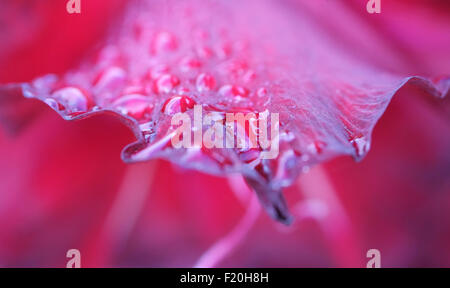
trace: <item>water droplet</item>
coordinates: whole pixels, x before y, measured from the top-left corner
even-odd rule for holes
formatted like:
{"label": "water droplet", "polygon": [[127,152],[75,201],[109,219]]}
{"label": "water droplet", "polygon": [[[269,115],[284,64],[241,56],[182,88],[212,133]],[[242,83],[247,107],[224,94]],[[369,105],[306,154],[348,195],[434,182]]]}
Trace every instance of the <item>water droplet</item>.
{"label": "water droplet", "polygon": [[154,130],[154,122],[150,121],[148,122],[146,122],[139,125],[140,131],[141,129],[142,134],[147,142],[149,142],[150,141],[152,136],[154,136],[155,131]]}
{"label": "water droplet", "polygon": [[150,117],[154,107],[149,98],[142,95],[136,94],[132,94],[124,96],[117,100],[113,104],[113,108],[125,115],[127,115],[139,121],[147,121]]}
{"label": "water droplet", "polygon": [[147,95],[151,93],[151,86],[150,88],[148,84],[147,86],[142,79],[138,78],[131,80],[123,90],[121,94],[123,95],[138,94]]}
{"label": "water droplet", "polygon": [[267,96],[267,94],[268,92],[266,88],[262,87],[263,88],[259,88],[256,93],[258,97],[262,98],[266,96]]}
{"label": "water droplet", "polygon": [[249,67],[247,62],[244,60],[233,60],[235,61],[227,62],[224,66],[223,65],[221,70],[223,71],[222,73],[228,74],[228,75],[237,79],[244,76],[247,71]]}
{"label": "water droplet", "polygon": [[200,68],[202,65],[201,61],[192,57],[184,57],[180,62],[180,69],[185,72],[194,70]]}
{"label": "water droplet", "polygon": [[110,91],[119,89],[120,88],[126,83],[126,72],[122,68],[115,66],[106,69],[99,73],[99,74],[95,80],[94,83],[95,88],[101,91],[106,90]]}
{"label": "water droplet", "polygon": [[216,49],[217,56],[221,59],[225,59],[229,57],[232,53],[232,47],[231,43],[227,43],[229,42],[225,43],[224,43],[218,46]]}
{"label": "water droplet", "polygon": [[185,87],[180,87],[177,89],[177,93],[181,95],[184,95],[189,93],[190,91],[190,89]]}
{"label": "water droplet", "polygon": [[195,36],[196,40],[201,41],[208,40],[210,37],[210,35],[208,31],[201,29],[203,30],[199,30],[195,32]]}
{"label": "water droplet", "polygon": [[161,76],[156,80],[155,87],[156,93],[170,93],[178,84],[179,86],[180,80],[176,76],[169,74],[165,74]]}
{"label": "water droplet", "polygon": [[52,98],[59,102],[61,104],[70,112],[84,112],[88,110],[89,102],[90,102],[87,94],[80,89],[76,87],[66,87],[56,91],[52,94]]}
{"label": "water droplet", "polygon": [[359,159],[366,155],[367,153],[370,149],[370,141],[368,141],[363,135],[362,137],[358,137],[351,140],[350,141],[355,150],[356,155],[356,159]]}
{"label": "water droplet", "polygon": [[205,59],[209,59],[209,58],[213,57],[214,53],[209,47],[205,46],[200,46],[202,47],[197,48],[197,55],[201,58]]}
{"label": "water droplet", "polygon": [[253,71],[247,71],[243,77],[245,83],[249,83],[253,81],[257,78],[257,74]]}
{"label": "water droplet", "polygon": [[153,66],[150,70],[148,74],[150,79],[156,79],[160,77],[165,74],[167,74],[170,70],[169,66],[165,64],[160,64]]}
{"label": "water droplet", "polygon": [[190,109],[192,109],[196,103],[193,99],[187,96],[181,96],[177,95],[179,96],[174,96],[167,100],[164,104],[162,110],[163,113],[167,115],[172,116],[179,112],[183,113]]}
{"label": "water droplet", "polygon": [[65,107],[61,104],[59,103],[55,100],[51,98],[46,98],[44,101],[46,104],[56,111],[60,111],[65,109]]}
{"label": "water droplet", "polygon": [[246,88],[238,86],[230,85],[223,85],[219,90],[219,94],[227,98],[238,97],[236,96],[243,97],[247,97],[249,93],[249,92]]}
{"label": "water droplet", "polygon": [[198,76],[196,80],[196,86],[198,91],[200,92],[209,91],[213,90],[216,86],[216,82],[215,78],[211,75],[204,73],[203,73],[199,75]]}
{"label": "water droplet", "polygon": [[178,47],[178,42],[175,36],[171,33],[166,31],[162,31],[157,34],[154,39],[154,43],[153,50],[154,53],[165,52],[175,51]]}

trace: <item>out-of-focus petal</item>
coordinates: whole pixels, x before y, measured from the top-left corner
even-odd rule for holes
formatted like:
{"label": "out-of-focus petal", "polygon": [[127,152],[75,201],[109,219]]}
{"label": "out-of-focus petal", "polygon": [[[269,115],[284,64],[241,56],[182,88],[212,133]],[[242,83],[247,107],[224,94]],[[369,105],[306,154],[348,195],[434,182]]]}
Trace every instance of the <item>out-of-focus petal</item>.
{"label": "out-of-focus petal", "polygon": [[[65,255],[69,249],[76,248],[84,250],[95,241],[95,236],[102,226],[120,185],[127,165],[123,163],[118,155],[122,146],[132,139],[132,134],[120,122],[102,117],[78,123],[68,123],[48,111],[34,121],[21,133],[12,138],[1,132],[0,143],[0,188],[2,196],[0,203],[0,217],[2,221],[2,231],[0,235],[0,266],[52,266],[63,267],[66,260]],[[107,265],[94,259],[86,259],[85,265],[92,263]],[[92,254],[101,257],[105,256],[100,254]]]}
{"label": "out-of-focus petal", "polygon": [[46,73],[63,73],[80,62],[81,57],[89,53],[111,24],[121,12],[125,2],[121,0],[110,0],[106,5],[104,1],[98,0],[83,1],[82,14],[68,14],[66,10],[67,1],[12,0],[14,1],[2,1],[0,12],[0,63],[0,83],[29,81]]}
{"label": "out-of-focus petal", "polygon": [[382,251],[384,267],[441,267],[449,265],[448,245],[449,233],[448,211],[450,203],[448,197],[450,189],[450,154],[448,148],[450,144],[450,126],[447,119],[423,98],[422,91],[415,89],[403,89],[394,99],[374,131],[373,148],[364,161],[357,165],[345,158],[337,159],[325,165],[335,188],[346,209],[361,240],[361,255],[372,247]]}

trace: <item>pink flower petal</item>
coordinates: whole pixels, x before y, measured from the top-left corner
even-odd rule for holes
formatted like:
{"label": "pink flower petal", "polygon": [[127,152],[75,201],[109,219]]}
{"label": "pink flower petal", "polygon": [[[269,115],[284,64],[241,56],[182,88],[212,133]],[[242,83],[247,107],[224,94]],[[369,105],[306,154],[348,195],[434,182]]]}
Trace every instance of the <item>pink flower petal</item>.
{"label": "pink flower petal", "polygon": [[[146,1],[137,6],[131,4],[124,20],[111,33],[98,54],[92,59],[86,59],[79,68],[69,71],[64,76],[46,75],[22,86],[25,97],[41,99],[67,120],[81,119],[100,113],[114,114],[130,126],[138,141],[129,145],[122,151],[122,158],[127,162],[145,161],[154,158],[166,158],[185,167],[220,175],[224,173],[241,172],[256,191],[262,203],[273,218],[286,223],[291,221],[281,193],[282,188],[291,185],[299,174],[313,165],[341,155],[350,155],[360,161],[370,149],[372,130],[397,91],[405,86],[416,85],[438,99],[447,96],[450,81],[445,77],[434,83],[423,78],[389,72],[376,63],[366,64],[349,49],[341,49],[306,13],[304,9],[291,10],[291,5],[274,1],[249,0],[244,2],[192,1],[188,2],[170,1]],[[201,103],[206,111],[267,111],[280,114],[280,153],[278,159],[247,162],[254,155],[241,155],[242,151],[225,149],[175,150],[169,143],[171,113],[163,113],[164,103],[172,103],[170,99],[190,99],[188,103]],[[130,90],[144,92],[138,96],[147,97],[150,109],[143,113],[128,113],[132,107],[117,106]],[[218,87],[227,87],[228,94],[212,85],[207,89],[198,89],[198,78],[203,72],[212,76]],[[199,69],[185,69],[180,60],[195,56],[204,58]],[[162,86],[154,72],[163,66],[167,67],[162,75],[172,75],[176,81]],[[208,57],[196,52],[206,47],[213,53]],[[147,87],[159,87],[156,91]],[[200,33],[207,28],[208,34]],[[179,104],[180,112],[185,105]]]}

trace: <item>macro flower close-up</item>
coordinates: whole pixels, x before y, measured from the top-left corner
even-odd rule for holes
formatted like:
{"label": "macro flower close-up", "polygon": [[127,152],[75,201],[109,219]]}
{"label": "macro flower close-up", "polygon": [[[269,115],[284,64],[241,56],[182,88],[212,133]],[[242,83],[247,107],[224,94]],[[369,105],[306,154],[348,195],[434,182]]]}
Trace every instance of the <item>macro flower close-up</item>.
{"label": "macro flower close-up", "polygon": [[450,1],[440,0],[312,0],[87,0],[71,1],[3,0],[0,9],[0,267],[67,267],[71,250],[79,254],[82,267],[245,268],[370,267],[373,254],[378,257],[377,267],[449,267],[450,263]]}

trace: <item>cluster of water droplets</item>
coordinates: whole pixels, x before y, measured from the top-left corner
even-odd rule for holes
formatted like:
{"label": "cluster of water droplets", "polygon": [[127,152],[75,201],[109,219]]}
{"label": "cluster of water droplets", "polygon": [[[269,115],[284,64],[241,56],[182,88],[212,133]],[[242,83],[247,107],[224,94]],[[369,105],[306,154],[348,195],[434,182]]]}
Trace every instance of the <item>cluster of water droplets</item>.
{"label": "cluster of water droplets", "polygon": [[[281,189],[291,184],[299,173],[306,173],[312,165],[340,154],[352,154],[359,159],[368,152],[370,145],[369,133],[362,133],[351,111],[346,111],[347,88],[334,93],[334,108],[320,108],[329,105],[326,93],[317,93],[317,84],[292,75],[287,75],[277,72],[287,70],[284,64],[276,65],[278,55],[272,52],[277,46],[265,45],[249,35],[232,13],[227,14],[227,4],[219,4],[214,1],[200,1],[189,3],[172,1],[170,15],[157,13],[163,10],[162,3],[153,2],[148,6],[132,7],[118,29],[90,59],[77,68],[62,77],[51,75],[40,78],[29,84],[24,84],[24,96],[39,98],[68,120],[80,118],[101,111],[110,111],[128,119],[137,133],[138,142],[130,145],[122,152],[125,161],[143,161],[157,157],[163,157],[186,167],[217,174],[236,172],[243,173],[273,217],[285,222],[290,221],[281,196]],[[245,149],[240,148],[224,149],[208,149],[201,147],[190,149],[174,149],[170,142],[174,128],[170,123],[173,115],[180,112],[192,113],[195,104],[202,105],[204,113],[213,112],[219,117],[215,120],[223,122],[226,112],[259,113],[266,111],[280,114],[279,156],[275,159],[264,159],[260,157],[263,148]],[[258,134],[258,127],[251,125],[243,130],[254,129]],[[209,7],[192,11],[197,5]],[[216,15],[221,19],[211,19],[212,15]],[[329,89],[342,88],[335,85]],[[292,50],[286,43],[285,49]],[[296,90],[291,87],[302,87]]]}

